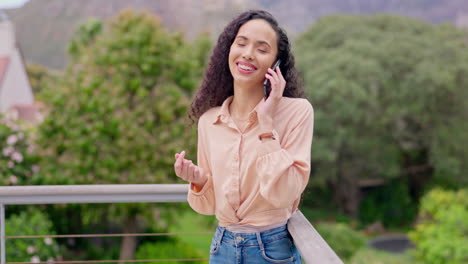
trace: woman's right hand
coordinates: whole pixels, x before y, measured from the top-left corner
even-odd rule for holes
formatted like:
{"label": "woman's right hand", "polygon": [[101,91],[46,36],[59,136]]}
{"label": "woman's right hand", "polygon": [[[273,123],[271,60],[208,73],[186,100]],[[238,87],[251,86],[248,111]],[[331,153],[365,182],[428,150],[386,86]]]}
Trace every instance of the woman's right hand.
{"label": "woman's right hand", "polygon": [[186,181],[190,182],[194,184],[198,187],[203,187],[207,180],[207,176],[205,175],[205,171],[200,167],[197,166],[190,160],[185,159],[185,150],[180,153],[176,153],[175,156],[176,162],[175,160],[174,166],[175,172],[177,176]]}

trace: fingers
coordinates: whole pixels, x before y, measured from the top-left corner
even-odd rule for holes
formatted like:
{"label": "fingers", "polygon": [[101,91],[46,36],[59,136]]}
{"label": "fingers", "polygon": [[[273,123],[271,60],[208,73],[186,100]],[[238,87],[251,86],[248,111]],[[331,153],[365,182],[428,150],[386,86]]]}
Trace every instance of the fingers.
{"label": "fingers", "polygon": [[201,168],[200,168],[194,164],[191,160],[184,159],[185,155],[185,151],[182,151],[180,154],[178,153],[175,154],[176,161],[174,165],[174,168],[177,176],[186,181],[192,182],[195,181],[200,178],[199,176],[195,175],[195,171],[198,171],[198,175],[200,175]]}
{"label": "fingers", "polygon": [[271,87],[270,95],[271,97],[271,95],[276,93],[277,87],[276,83],[277,83],[273,76],[267,73],[265,76],[265,78],[267,78],[270,82],[270,89]]}
{"label": "fingers", "polygon": [[265,77],[270,80],[271,86],[271,91],[270,96],[273,94],[274,97],[278,97],[279,98],[283,96],[283,92],[286,84],[286,82],[283,77],[279,68],[278,66],[275,71],[271,69],[268,69],[268,72]]}
{"label": "fingers", "polygon": [[183,151],[179,154],[176,154],[176,161],[174,165],[174,168],[177,176],[180,177],[182,176],[183,164],[184,159],[185,155],[185,151]]}
{"label": "fingers", "polygon": [[279,67],[279,65],[276,69],[276,73],[278,74],[279,81],[280,83],[284,83],[285,86],[286,82]]}
{"label": "fingers", "polygon": [[183,166],[181,178],[182,178],[187,181],[190,181],[191,179],[189,175],[189,167],[191,163],[191,161],[185,160],[183,162],[184,165]]}
{"label": "fingers", "polygon": [[200,179],[200,169],[197,165],[194,170],[194,179]]}
{"label": "fingers", "polygon": [[[268,74],[273,77],[273,79],[275,83],[279,83],[279,77],[276,71],[273,70],[269,68],[268,70]],[[271,79],[270,80],[271,82]]]}
{"label": "fingers", "polygon": [[204,186],[208,179],[207,178],[203,169],[203,168],[196,166],[195,170],[194,171],[194,183],[199,185],[200,186]]}
{"label": "fingers", "polygon": [[190,182],[194,182],[196,180],[195,171],[197,167],[197,166],[192,163],[192,161],[190,161],[190,163],[188,167],[188,181]]}

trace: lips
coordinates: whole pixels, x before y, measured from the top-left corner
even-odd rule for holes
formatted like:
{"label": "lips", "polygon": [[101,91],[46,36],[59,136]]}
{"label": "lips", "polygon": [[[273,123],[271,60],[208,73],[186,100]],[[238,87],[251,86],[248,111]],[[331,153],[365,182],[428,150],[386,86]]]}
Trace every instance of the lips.
{"label": "lips", "polygon": [[240,61],[236,63],[238,71],[242,73],[246,73],[246,74],[254,72],[257,68],[256,66],[250,63]]}

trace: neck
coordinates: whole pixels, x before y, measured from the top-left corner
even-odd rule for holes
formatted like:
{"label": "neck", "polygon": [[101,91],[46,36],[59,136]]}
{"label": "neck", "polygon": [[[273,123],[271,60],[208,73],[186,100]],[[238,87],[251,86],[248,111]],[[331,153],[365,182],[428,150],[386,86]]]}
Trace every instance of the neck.
{"label": "neck", "polygon": [[231,116],[238,119],[245,119],[248,115],[263,98],[263,88],[248,86],[243,85],[234,83],[234,96],[229,108]]}

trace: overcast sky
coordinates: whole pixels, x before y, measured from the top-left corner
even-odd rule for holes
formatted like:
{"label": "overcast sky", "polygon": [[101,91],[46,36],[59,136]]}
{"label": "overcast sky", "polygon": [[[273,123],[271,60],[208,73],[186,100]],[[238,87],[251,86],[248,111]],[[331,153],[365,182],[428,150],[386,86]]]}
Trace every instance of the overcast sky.
{"label": "overcast sky", "polygon": [[0,9],[7,8],[14,8],[22,6],[25,2],[30,1],[28,0],[0,0]]}

